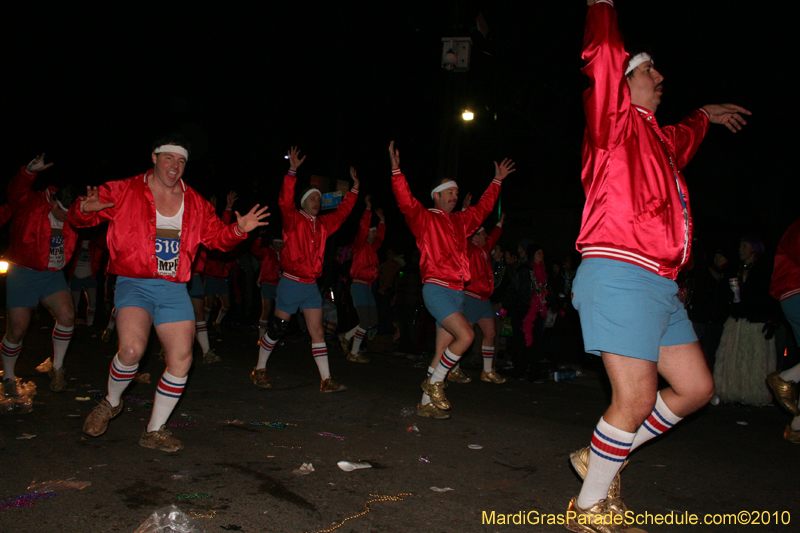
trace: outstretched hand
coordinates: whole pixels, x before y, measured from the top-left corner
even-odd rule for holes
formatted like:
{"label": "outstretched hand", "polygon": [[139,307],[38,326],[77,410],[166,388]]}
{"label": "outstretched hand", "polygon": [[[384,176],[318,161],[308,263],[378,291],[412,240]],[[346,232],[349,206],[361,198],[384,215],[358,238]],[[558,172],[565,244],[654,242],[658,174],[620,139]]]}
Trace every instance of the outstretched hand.
{"label": "outstretched hand", "polygon": [[367,210],[371,210],[372,206],[371,199],[372,198],[371,195],[366,195],[365,199],[366,207]]}
{"label": "outstretched hand", "polygon": [[352,188],[359,189],[360,182],[357,176],[357,172],[353,166],[351,166],[350,168],[350,172],[351,178],[352,178],[354,183]]}
{"label": "outstretched hand", "polygon": [[268,222],[261,220],[271,215],[267,212],[268,206],[259,209],[259,204],[256,204],[247,214],[243,216],[237,211],[235,211],[239,228],[242,232],[247,233],[259,227],[268,225]]}
{"label": "outstretched hand", "polygon": [[114,202],[102,203],[99,198],[99,192],[97,187],[91,187],[87,186],[87,195],[81,198],[79,206],[81,213],[97,212],[114,206]]}
{"label": "outstretched hand", "polygon": [[235,202],[238,198],[238,194],[234,191],[230,191],[227,195],[226,206],[226,210],[231,210]]}
{"label": "outstretched hand", "polygon": [[382,208],[376,208],[375,212],[378,216],[381,222],[385,221],[385,219],[384,212]]}
{"label": "outstretched hand", "polygon": [[511,159],[505,158],[499,165],[495,160],[495,178],[501,181],[505,179],[508,175],[516,170],[514,167],[514,163]]}
{"label": "outstretched hand", "polygon": [[53,162],[46,164],[44,162],[45,153],[40,154],[42,155],[37,156],[28,164],[26,168],[29,173],[40,172],[48,168],[54,164]]}
{"label": "outstretched hand", "polygon": [[299,166],[303,163],[306,157],[305,154],[302,158],[299,156],[300,152],[296,146],[292,146],[288,152],[288,156],[290,161],[290,170],[296,171]]}
{"label": "outstretched hand", "polygon": [[722,104],[720,105],[714,104],[712,105],[707,105],[703,107],[710,115],[709,119],[712,123],[724,125],[733,133],[740,131],[747,122],[740,114],[751,115],[752,113],[744,108],[733,104]]}
{"label": "outstretched hand", "polygon": [[390,143],[389,148],[390,158],[392,169],[399,168],[399,164],[400,160],[399,151],[394,149],[394,142],[393,139]]}
{"label": "outstretched hand", "polygon": [[463,212],[464,211],[471,205],[471,201],[472,197],[471,192],[467,192],[464,197],[462,208]]}

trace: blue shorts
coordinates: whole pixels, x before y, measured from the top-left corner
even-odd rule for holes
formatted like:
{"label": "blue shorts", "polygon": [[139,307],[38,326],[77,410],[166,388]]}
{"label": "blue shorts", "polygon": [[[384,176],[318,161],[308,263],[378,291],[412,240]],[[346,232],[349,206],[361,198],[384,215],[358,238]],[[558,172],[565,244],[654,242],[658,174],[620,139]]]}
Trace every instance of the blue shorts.
{"label": "blue shorts", "polygon": [[677,297],[678,288],[675,282],[634,265],[610,259],[588,258],[581,263],[573,284],[573,305],[579,312],[583,335],[585,351],[597,355],[605,352],[657,362],[660,347],[687,344],[697,340],[691,322],[683,305]]}
{"label": "blue shorts", "polygon": [[276,297],[277,289],[277,285],[274,285],[266,283],[262,283],[261,290],[261,296],[263,300],[274,300]]}
{"label": "blue shorts", "polygon": [[118,276],[115,293],[115,302],[116,312],[125,307],[138,307],[147,311],[153,318],[154,325],[158,326],[162,324],[185,321],[195,321],[194,312],[185,283],[178,283],[160,279],[141,279]]}
{"label": "blue shorts", "polygon": [[359,283],[353,282],[351,286],[351,295],[354,307],[366,306],[373,307],[377,307],[376,301],[372,289],[371,285],[367,285]]}
{"label": "blue shorts", "polygon": [[204,292],[205,296],[209,296],[226,295],[230,293],[229,288],[227,280],[219,280],[215,278],[211,277],[206,277],[205,281]]}
{"label": "blue shorts", "polygon": [[457,312],[464,313],[465,298],[464,291],[454,290],[430,283],[425,283],[423,286],[423,299],[426,307],[429,312],[435,319],[438,326],[441,326],[441,322],[450,315]]}
{"label": "blue shorts", "polygon": [[98,284],[96,279],[91,276],[88,276],[84,278],[78,278],[73,275],[70,279],[69,285],[71,292],[79,292],[83,291],[87,289],[97,288]]}
{"label": "blue shorts", "polygon": [[189,293],[190,298],[195,299],[203,300],[205,295],[203,282],[202,278],[200,274],[193,274],[192,277],[187,285],[188,295]]}
{"label": "blue shorts", "polygon": [[62,271],[36,271],[17,266],[10,263],[6,276],[6,308],[29,307],[36,307],[38,302],[59,291],[70,291]]}
{"label": "blue shorts", "polygon": [[322,299],[316,283],[305,283],[297,282],[281,276],[276,293],[276,308],[288,314],[295,314],[298,310],[311,309],[322,309]]}
{"label": "blue shorts", "polygon": [[491,306],[491,302],[488,300],[481,300],[465,294],[464,314],[470,324],[475,324],[482,319],[492,319],[496,316]]}

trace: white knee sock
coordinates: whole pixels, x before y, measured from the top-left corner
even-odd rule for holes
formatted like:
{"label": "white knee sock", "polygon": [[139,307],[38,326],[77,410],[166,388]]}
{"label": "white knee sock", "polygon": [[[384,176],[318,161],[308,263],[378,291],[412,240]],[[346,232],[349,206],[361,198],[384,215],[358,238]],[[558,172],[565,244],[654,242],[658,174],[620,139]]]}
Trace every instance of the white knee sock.
{"label": "white knee sock", "polygon": [[[423,392],[421,403],[423,406],[428,404],[432,401],[429,395]],[[429,365],[427,373],[427,378],[429,379],[431,375],[432,375],[434,371],[434,367]]]}
{"label": "white knee sock", "polygon": [[119,405],[122,394],[127,387],[136,375],[139,367],[138,363],[131,366],[125,366],[120,363],[118,354],[116,354],[111,364],[109,374],[107,400],[112,407]]}
{"label": "white knee sock", "polygon": [[328,379],[330,376],[327,347],[323,341],[322,343],[312,343],[312,353],[315,363],[317,364],[321,379],[324,380]]}
{"label": "white knee sock", "polygon": [[206,354],[210,348],[208,334],[207,323],[204,321],[200,322],[196,322],[196,338],[201,347],[203,354]]}
{"label": "white knee sock", "polygon": [[672,413],[662,399],[659,391],[657,394],[657,400],[653,411],[637,431],[633,442],[630,451],[634,450],[646,442],[664,433],[683,419],[677,416]]}
{"label": "white knee sock", "polygon": [[366,333],[366,330],[362,329],[361,327],[357,327],[354,335],[352,347],[351,352],[352,354],[356,354],[360,349],[360,347]]}
{"label": "white knee sock", "polygon": [[439,363],[431,376],[429,380],[431,384],[444,381],[449,371],[457,364],[461,357],[461,355],[457,355],[452,353],[449,348],[446,348],[444,353],[441,358]]}
{"label": "white knee sock", "polygon": [[2,342],[3,375],[3,379],[9,379],[14,380],[16,376],[14,371],[16,362],[21,351],[22,343],[14,344],[10,343],[4,338]]}
{"label": "white knee sock", "polygon": [[594,432],[591,443],[588,469],[577,502],[578,507],[586,510],[598,502],[607,498],[607,493],[614,478],[628,456],[635,434],[624,431],[614,427],[601,418]]}
{"label": "white knee sock", "polygon": [[481,347],[482,353],[484,372],[488,373],[492,371],[493,367],[493,363],[495,354],[495,346],[485,346],[485,345]]}
{"label": "white knee sock", "polygon": [[176,377],[165,371],[162,376],[157,387],[150,421],[147,427],[147,432],[157,431],[161,426],[165,425],[176,404],[177,404],[183,392],[188,376],[180,378]]}
{"label": "white knee sock", "polygon": [[268,335],[264,334],[262,337],[261,342],[259,349],[259,356],[257,364],[255,369],[261,369],[265,368],[267,362],[269,357],[274,349],[277,342],[278,341],[270,339]]}
{"label": "white knee sock", "polygon": [[52,335],[52,340],[54,352],[53,363],[53,368],[58,369],[62,367],[65,355],[74,331],[74,326],[67,327],[56,322]]}

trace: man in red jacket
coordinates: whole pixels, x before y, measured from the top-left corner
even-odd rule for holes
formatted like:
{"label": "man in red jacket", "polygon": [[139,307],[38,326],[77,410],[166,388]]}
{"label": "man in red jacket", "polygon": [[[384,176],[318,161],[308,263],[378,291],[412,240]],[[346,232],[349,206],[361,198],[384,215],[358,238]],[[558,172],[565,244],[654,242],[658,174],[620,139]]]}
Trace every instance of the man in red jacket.
{"label": "man in red jacket", "polygon": [[[629,56],[624,48],[612,0],[589,0],[582,57],[586,63],[583,71],[591,80],[583,97],[587,124],[584,136],[582,178],[586,199],[577,247],[584,257],[573,286],[573,305],[579,310],[586,352],[601,355],[612,386],[612,402],[596,427],[590,446],[571,454],[572,464],[584,480],[580,494],[569,503],[566,527],[573,531],[606,533],[624,530],[624,526],[586,524],[595,518],[612,516],[623,520],[626,509],[620,497],[619,472],[633,449],[666,431],[684,417],[706,404],[714,393],[713,381],[685,310],[678,299],[675,278],[689,257],[691,238],[691,212],[682,169],[694,155],[711,122],[724,125],[736,133],[745,123],[746,110],[736,105],[710,105],[695,111],[677,125],[660,127],[654,116],[661,101],[663,76],[655,69],[651,56],[642,53]],[[659,374],[670,384],[658,392]]]}
{"label": "man in red jacket", "polygon": [[260,236],[253,242],[251,253],[261,264],[259,279],[261,287],[262,313],[258,323],[259,333],[259,338],[264,336],[267,332],[270,317],[273,309],[280,277],[280,254],[283,247],[283,239],[278,236],[272,238],[269,246],[263,246],[263,240]]}
{"label": "man in red jacket", "polygon": [[72,187],[59,189],[49,188],[43,191],[33,191],[31,187],[37,174],[53,165],[45,162],[43,154],[20,169],[8,185],[8,199],[12,214],[9,248],[6,255],[10,265],[6,276],[8,323],[6,334],[2,341],[3,377],[4,393],[11,395],[16,394],[15,364],[34,309],[40,301],[57,318],[52,336],[54,352],[50,388],[57,393],[67,388],[63,361],[74,330],[75,310],[62,269],[68,264],[76,244],[77,234],[66,220],[67,210],[75,197]]}
{"label": "man in red jacket", "polygon": [[319,216],[322,198],[319,190],[314,187],[307,188],[301,196],[301,210],[296,209],[294,197],[297,170],[304,160],[295,146],[288,151],[290,168],[284,179],[279,198],[279,204],[282,214],[284,245],[281,254],[281,278],[277,287],[275,317],[266,334],[262,337],[257,364],[251,374],[251,379],[258,388],[270,388],[271,384],[266,372],[266,363],[276,344],[285,332],[292,315],[302,309],[312,342],[312,353],[321,377],[320,392],[329,393],[344,391],[347,387],[335,381],[330,374],[327,349],[322,321],[322,300],[315,281],[322,273],[324,251],[327,238],[339,228],[352,210],[358,194],[359,181],[352,166],[350,170],[354,185],[333,213]]}
{"label": "man in red jacket", "polygon": [[495,177],[477,204],[459,212],[454,212],[458,197],[458,186],[455,181],[447,178],[438,180],[430,192],[435,206],[427,210],[413,197],[407,182],[399,167],[399,153],[391,141],[389,148],[392,171],[392,186],[399,208],[416,239],[420,252],[420,270],[423,281],[423,297],[426,307],[437,322],[436,346],[446,346],[436,367],[429,367],[429,375],[422,383],[423,397],[416,410],[419,416],[441,419],[450,418],[445,411],[451,408],[444,394],[444,380],[449,372],[473,342],[474,333],[464,314],[464,287],[470,280],[469,263],[467,259],[467,237],[475,232],[494,206],[499,194],[502,181],[514,170],[514,163],[507,158],[498,165],[495,161]]}
{"label": "man in red jacket", "polygon": [[376,213],[379,217],[380,221],[377,227],[370,227],[372,211],[371,194],[365,197],[366,205],[358,232],[352,245],[352,262],[350,273],[352,279],[351,294],[360,322],[349,332],[341,333],[339,337],[343,352],[347,354],[347,361],[362,363],[369,363],[369,359],[362,354],[360,349],[364,336],[368,330],[378,325],[377,304],[372,291],[372,285],[378,277],[379,263],[377,252],[383,241],[385,233],[385,217],[382,209],[376,209]]}
{"label": "man in red jacket", "polygon": [[108,383],[108,394],[86,419],[83,429],[89,436],[99,436],[106,431],[110,420],[122,411],[122,393],[136,374],[147,344],[150,329],[153,324],[164,351],[167,367],[158,384],[150,420],[139,441],[141,446],[168,452],[181,450],[184,445],[165,428],[167,420],[183,392],[191,365],[195,318],[186,284],[190,280],[192,260],[201,244],[213,249],[229,250],[245,239],[248,231],[267,224],[261,220],[269,214],[257,205],[244,216],[236,212],[237,224],[226,225],[216,215],[213,206],[181,179],[189,156],[188,144],[180,135],[172,135],[155,142],[151,156],[153,168],[145,173],[128,179],[107,182],[99,187],[87,188],[87,194],[69,210],[69,220],[77,227],[92,226],[109,220],[107,240],[110,255],[108,273],[117,274],[115,302],[119,341],[119,350],[111,364]]}

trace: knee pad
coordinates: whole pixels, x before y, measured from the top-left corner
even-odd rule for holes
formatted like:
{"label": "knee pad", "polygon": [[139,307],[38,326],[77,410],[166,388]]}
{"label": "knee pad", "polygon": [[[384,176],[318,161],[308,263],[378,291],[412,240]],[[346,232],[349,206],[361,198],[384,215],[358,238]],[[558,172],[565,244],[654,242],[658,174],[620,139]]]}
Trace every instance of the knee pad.
{"label": "knee pad", "polygon": [[288,328],[289,321],[277,318],[274,318],[271,323],[267,330],[267,334],[270,339],[276,341],[280,339],[286,332]]}

